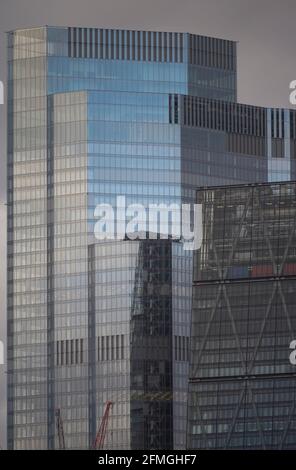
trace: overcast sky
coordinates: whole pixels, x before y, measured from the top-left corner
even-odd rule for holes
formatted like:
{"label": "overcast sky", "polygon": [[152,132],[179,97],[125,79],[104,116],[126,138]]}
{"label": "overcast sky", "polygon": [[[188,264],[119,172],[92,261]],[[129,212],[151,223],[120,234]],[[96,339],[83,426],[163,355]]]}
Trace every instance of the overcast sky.
{"label": "overcast sky", "polygon": [[[0,0],[0,80],[5,81],[6,73],[6,44],[5,31],[20,28],[44,25],[106,27],[188,32],[224,38],[238,41],[238,97],[239,101],[257,105],[283,107],[289,107],[289,82],[296,78],[296,63],[295,59],[296,37],[295,19],[296,15],[296,0],[115,0]],[[5,253],[4,249],[5,241],[4,208],[1,204],[5,201],[6,186],[5,181],[6,154],[5,129],[5,106],[0,106],[0,230],[0,307],[0,340],[5,338]],[[0,445],[5,446],[5,380],[4,367],[0,365]]]}

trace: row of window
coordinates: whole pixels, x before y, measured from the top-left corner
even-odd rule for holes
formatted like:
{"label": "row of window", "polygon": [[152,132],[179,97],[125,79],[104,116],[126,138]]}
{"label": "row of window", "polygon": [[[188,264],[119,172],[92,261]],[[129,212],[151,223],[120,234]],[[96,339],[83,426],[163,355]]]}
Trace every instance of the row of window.
{"label": "row of window", "polygon": [[174,348],[175,356],[175,360],[178,361],[188,361],[189,359],[189,337],[181,336],[175,336],[174,339],[174,343],[175,347]]}
{"label": "row of window", "polygon": [[186,126],[203,127],[222,131],[230,133],[249,134],[261,137],[265,137],[266,133],[266,108],[259,107],[205,98],[186,95],[181,95],[182,99],[182,105],[183,111],[182,124]]}
{"label": "row of window", "polygon": [[236,70],[236,43],[231,41],[208,37],[189,34],[189,64],[198,65],[209,67],[221,68],[231,70]]}
{"label": "row of window", "polygon": [[58,366],[67,365],[82,364],[84,360],[83,347],[83,339],[74,339],[70,340],[62,340],[56,342],[56,365]]}
{"label": "row of window", "polygon": [[[61,340],[56,342],[56,366],[83,364],[84,360],[84,350],[83,352],[84,343],[84,339],[72,339],[70,340]],[[109,336],[97,337],[97,360],[101,362],[104,361],[121,360],[125,359],[125,335],[113,335]]]}
{"label": "row of window", "polygon": [[121,360],[125,359],[125,335],[111,335],[109,336],[103,336],[97,338],[97,361]]}
{"label": "row of window", "polygon": [[[267,124],[268,114],[270,111],[270,120],[268,124],[270,127],[271,136],[274,142],[273,146],[276,147],[273,152],[273,157],[284,156],[284,138],[296,139],[296,113],[292,109],[286,117],[284,109],[274,109],[268,110],[265,108],[242,104],[186,95],[182,95],[182,103],[183,111],[182,124],[197,127],[204,127],[236,134],[247,134],[259,137],[265,137]],[[290,121],[290,136],[287,135],[288,131],[285,127],[285,120]],[[174,96],[174,102],[178,100],[178,95],[170,95],[170,104],[172,99],[171,96]],[[180,123],[178,116],[175,122],[172,118],[169,122]],[[179,108],[177,103],[174,108]]]}
{"label": "row of window", "polygon": [[[279,139],[289,138],[294,139],[296,138],[296,115],[295,110],[286,110],[282,108],[276,108],[268,110],[270,123],[271,135],[272,138]],[[288,135],[290,131],[290,136]]]}
{"label": "row of window", "polygon": [[89,58],[117,60],[137,60],[163,62],[183,62],[183,33],[175,33],[143,31],[117,30],[106,29],[69,27],[68,30],[68,53],[69,57],[80,58]]}
{"label": "row of window", "polygon": [[[183,33],[139,31],[70,27],[68,30],[68,57],[91,58],[117,60],[137,60],[163,62],[183,62],[183,54],[184,37]],[[232,70],[236,70],[236,44],[230,41],[188,34],[189,43],[188,58],[190,64]]]}
{"label": "row of window", "polygon": [[[97,337],[97,360],[100,362],[106,361],[121,360],[125,359],[125,335],[111,335],[107,336]],[[56,342],[56,366],[82,364],[84,359],[83,354],[83,339],[74,339],[70,340],[62,340]],[[175,336],[175,360],[180,361],[188,361],[189,349],[189,337],[181,336]]]}

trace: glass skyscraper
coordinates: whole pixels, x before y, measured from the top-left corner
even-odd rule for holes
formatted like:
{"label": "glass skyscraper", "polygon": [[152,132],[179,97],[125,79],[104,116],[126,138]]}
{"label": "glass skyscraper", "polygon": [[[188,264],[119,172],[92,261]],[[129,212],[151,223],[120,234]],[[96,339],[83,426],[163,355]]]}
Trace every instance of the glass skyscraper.
{"label": "glass skyscraper", "polygon": [[[88,448],[92,443],[107,400],[113,401],[105,445],[114,448],[184,448],[186,444],[186,420],[188,368],[187,347],[190,334],[192,275],[192,254],[184,251],[181,243],[171,241],[164,264],[159,267],[158,243],[120,241],[97,245],[94,239],[95,207],[103,202],[115,205],[117,195],[125,195],[127,204],[194,203],[196,186],[229,184],[291,179],[295,172],[295,151],[296,119],[293,111],[236,104],[236,44],[230,41],[182,33],[151,32],[88,28],[43,27],[8,32],[8,411],[8,447],[17,449],[58,447],[54,409],[61,409],[67,448]],[[171,285],[169,293],[160,295],[158,313],[152,313],[154,282],[142,280],[142,321],[135,321],[134,312],[137,288],[136,279],[141,279],[141,265],[147,276],[155,270],[160,278],[157,283]],[[161,342],[162,351],[153,363],[154,342]],[[147,269],[149,257],[140,257],[141,250],[155,250]],[[127,266],[122,266],[128,250]],[[137,347],[142,341],[144,352]]]}
{"label": "glass skyscraper", "polygon": [[199,189],[197,199],[203,205],[204,235],[201,251],[195,257],[189,396],[188,431],[188,447],[192,449],[296,449],[296,367],[290,360],[290,345],[295,339],[296,318],[295,313],[296,295],[296,237],[295,233],[296,211],[296,182],[284,182]]}

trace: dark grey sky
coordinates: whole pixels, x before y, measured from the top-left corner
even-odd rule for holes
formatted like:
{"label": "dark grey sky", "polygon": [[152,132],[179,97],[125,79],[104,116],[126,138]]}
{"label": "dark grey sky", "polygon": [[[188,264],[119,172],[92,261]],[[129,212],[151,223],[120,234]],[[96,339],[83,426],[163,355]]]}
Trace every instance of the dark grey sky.
{"label": "dark grey sky", "polygon": [[[238,101],[267,106],[289,107],[289,82],[296,78],[296,30],[295,26],[296,8],[296,0],[118,0],[0,0],[0,80],[5,81],[6,41],[4,32],[12,29],[49,24],[56,25],[123,28],[189,32],[225,38],[238,41]],[[4,248],[4,208],[0,208],[0,296],[0,340],[4,338],[5,333],[4,274],[5,259]],[[5,168],[6,164],[5,121],[5,107],[0,105],[0,207],[5,198]],[[5,380],[4,367],[0,365],[0,445],[5,443]]]}

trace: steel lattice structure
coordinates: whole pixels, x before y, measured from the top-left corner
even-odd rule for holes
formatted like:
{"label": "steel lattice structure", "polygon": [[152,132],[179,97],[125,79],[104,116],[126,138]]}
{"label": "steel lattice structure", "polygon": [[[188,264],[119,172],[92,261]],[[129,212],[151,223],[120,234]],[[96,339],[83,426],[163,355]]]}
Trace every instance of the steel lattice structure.
{"label": "steel lattice structure", "polygon": [[295,225],[296,183],[249,185],[203,189],[198,194],[198,202],[203,203],[204,238],[202,247],[195,260],[195,274],[193,294],[193,314],[192,329],[188,447],[193,448],[296,448],[296,415],[295,411],[296,395],[296,369],[289,361],[289,343],[295,338],[296,324],[295,306],[296,300],[296,248]]}

